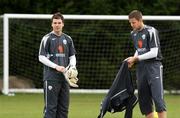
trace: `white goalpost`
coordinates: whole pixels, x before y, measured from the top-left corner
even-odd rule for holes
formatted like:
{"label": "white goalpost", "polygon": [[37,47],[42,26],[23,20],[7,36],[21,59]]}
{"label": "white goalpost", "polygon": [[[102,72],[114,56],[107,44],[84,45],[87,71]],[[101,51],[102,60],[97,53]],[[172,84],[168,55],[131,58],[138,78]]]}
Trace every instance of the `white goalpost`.
{"label": "white goalpost", "polygon": [[[53,15],[47,14],[5,14],[1,17],[3,17],[3,86],[2,93],[6,95],[11,95],[11,93],[23,92],[28,93],[41,93],[44,91],[40,88],[21,89],[15,88],[10,88],[9,85],[9,78],[10,74],[9,71],[10,67],[9,62],[9,47],[10,49],[9,42],[9,36],[11,35],[9,29],[10,26],[9,21],[11,19],[35,19],[39,20],[43,19],[51,19],[51,16]],[[92,21],[104,21],[102,20],[111,21],[118,21],[116,22],[127,21],[128,23],[128,16],[126,15],[67,15],[65,14],[64,16],[65,20],[81,20],[81,21],[85,20]],[[180,21],[180,16],[143,16],[143,19],[149,21]],[[107,93],[108,89],[99,87],[100,88],[95,88],[91,89],[91,87],[87,87],[89,88],[73,89],[69,90],[73,93]],[[81,75],[85,78],[86,78],[86,75],[85,74]],[[108,82],[111,84],[112,80]],[[102,77],[103,78],[104,78],[103,74]],[[100,85],[98,84],[98,86],[102,86]],[[130,32],[125,32],[128,33]],[[115,70],[114,73],[116,72]],[[106,72],[101,72],[104,73]],[[99,45],[101,45],[100,43]],[[106,46],[105,48],[107,48]],[[90,73],[90,70],[89,71]]]}

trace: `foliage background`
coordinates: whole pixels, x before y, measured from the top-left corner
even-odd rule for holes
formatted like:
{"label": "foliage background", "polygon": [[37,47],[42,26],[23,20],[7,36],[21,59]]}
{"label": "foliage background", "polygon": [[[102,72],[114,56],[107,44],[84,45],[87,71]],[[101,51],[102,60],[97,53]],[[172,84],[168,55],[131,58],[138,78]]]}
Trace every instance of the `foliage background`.
{"label": "foliage background", "polygon": [[170,0],[151,0],[151,2],[148,2],[144,0],[135,0],[137,1],[131,0],[84,0],[80,2],[79,0],[0,0],[0,14],[9,13],[22,13],[43,14],[50,14],[58,10],[62,12],[64,14],[85,14],[90,15],[88,14],[107,15],[127,15],[133,9],[138,9],[142,11],[144,15],[179,15],[180,7],[180,1]]}
{"label": "foliage background", "polygon": [[[43,14],[50,14],[60,10],[63,14],[98,15],[126,15],[135,8],[143,12],[144,15],[179,15],[180,7],[180,1],[176,0],[151,0],[151,3],[144,0],[135,0],[137,1],[131,0],[84,0],[80,2],[79,0],[0,0],[0,14],[8,13]],[[179,69],[180,65],[179,61],[180,59],[180,55],[179,57],[180,52],[174,48],[170,44],[174,44],[173,40],[177,42],[175,46],[178,47],[179,45],[179,37],[176,37],[177,33],[173,38],[172,36],[169,42],[166,42],[168,35],[164,29],[160,27],[162,26],[157,26],[161,31],[164,35],[160,37],[165,40],[161,42],[163,48],[165,48],[167,53],[164,63],[167,65],[173,65],[173,68],[164,68],[169,73],[165,75],[166,78],[170,78],[170,80],[165,82],[165,86],[170,89],[180,89]],[[39,64],[37,58],[37,53],[39,46],[39,40],[44,33],[38,35],[36,34],[40,33],[31,27],[27,31],[29,35],[33,35],[34,39],[27,39],[26,45],[20,49],[25,55],[27,51],[26,46],[35,44],[33,48],[34,52],[31,53],[26,57],[31,58],[36,60],[25,68],[17,67],[22,60],[19,60],[19,62],[14,63],[14,59],[18,59],[19,55],[10,56],[11,65],[10,70],[16,70],[15,74],[16,73],[24,73],[23,77],[24,76],[31,78],[37,78],[36,74],[30,72],[29,68],[36,70],[36,73],[42,73],[42,66],[33,66]],[[103,66],[105,65],[110,65],[120,59],[111,60],[103,59],[105,63],[101,64],[102,63],[93,57],[89,60],[98,62],[93,65],[89,65],[89,67],[83,67],[85,68],[89,68],[98,64],[102,66],[102,73],[108,69]],[[12,32],[13,36],[11,36],[10,40],[13,41],[15,37],[18,37],[19,32],[24,31],[22,22],[18,24],[12,24],[12,27],[16,27],[16,30]],[[75,29],[67,28],[66,31],[70,32],[74,30],[78,30],[82,32],[85,31],[90,31],[95,34],[103,29],[97,29],[95,32],[90,29],[84,28],[82,23],[81,26]],[[180,29],[180,23],[173,24],[170,22],[165,22],[160,24],[166,25],[170,28],[172,27],[176,29]],[[114,57],[118,54],[128,53],[130,54],[131,50],[119,52],[111,46],[109,49],[113,49],[114,53],[110,56]],[[41,25],[47,24],[47,28],[50,28],[48,23],[45,22],[40,24],[35,21],[29,21],[28,24],[33,24],[37,25],[41,28]],[[88,44],[92,44],[91,39],[86,40],[82,37],[79,41],[75,41],[75,44],[80,43],[84,41]],[[2,20],[0,20],[0,33],[1,43],[0,48],[2,48]],[[92,50],[88,50],[85,52],[80,51],[78,59],[81,59],[81,56],[88,52],[92,52]],[[168,58],[169,55],[173,55],[173,60],[169,61]],[[23,37],[19,39],[20,43],[24,43]],[[92,27],[97,25],[101,23],[92,23]],[[79,38],[75,34],[71,34],[75,38],[73,39]],[[85,48],[80,46],[76,48],[79,50]],[[112,34],[108,34],[104,37],[111,37]],[[40,87],[39,82],[37,82],[35,86]],[[1,57],[0,62],[0,66],[2,67],[2,59]],[[18,48],[18,44],[14,43],[15,47]],[[114,42],[109,42],[107,41],[103,43],[116,43]],[[80,63],[79,62],[79,66],[86,66]],[[111,74],[115,75],[115,71],[114,73],[105,73],[107,74]],[[1,68],[0,72],[2,77],[2,68]],[[96,78],[101,78],[97,75],[95,75]],[[79,36],[84,35],[79,32]],[[107,68],[116,68],[110,66]],[[90,85],[95,87],[96,81],[94,86],[94,84]],[[112,26],[116,29],[116,25]],[[123,35],[128,36],[128,33]],[[106,32],[111,32],[111,29],[108,31]],[[79,72],[84,71],[80,69]],[[23,23],[27,25],[27,22]],[[100,41],[104,39],[98,39]],[[103,60],[100,57],[99,60]],[[176,74],[178,76],[172,76]],[[43,79],[40,76],[39,79]],[[84,77],[87,79],[88,81],[88,77]],[[97,82],[100,80],[96,79]],[[107,84],[109,87],[110,83]],[[33,42],[38,42],[36,44]],[[128,44],[130,42],[125,42]],[[24,63],[29,63],[25,61]],[[10,50],[13,52],[13,49]],[[0,52],[2,58],[2,53],[1,53]],[[128,48],[131,49],[132,47]],[[107,52],[107,50],[104,51]]]}

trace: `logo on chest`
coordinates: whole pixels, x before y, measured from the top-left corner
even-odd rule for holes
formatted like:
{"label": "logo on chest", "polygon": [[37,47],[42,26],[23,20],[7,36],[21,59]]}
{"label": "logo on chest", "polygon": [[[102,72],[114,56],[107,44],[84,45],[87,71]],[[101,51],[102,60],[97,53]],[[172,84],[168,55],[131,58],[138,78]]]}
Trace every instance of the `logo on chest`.
{"label": "logo on chest", "polygon": [[138,41],[138,48],[142,48],[143,46],[143,42],[146,38],[146,35],[144,33]]}
{"label": "logo on chest", "polygon": [[58,51],[59,53],[63,53],[64,51],[64,47],[61,45],[58,46]]}
{"label": "logo on chest", "polygon": [[142,39],[139,39],[138,42],[138,48],[142,48],[143,44],[143,43]]}

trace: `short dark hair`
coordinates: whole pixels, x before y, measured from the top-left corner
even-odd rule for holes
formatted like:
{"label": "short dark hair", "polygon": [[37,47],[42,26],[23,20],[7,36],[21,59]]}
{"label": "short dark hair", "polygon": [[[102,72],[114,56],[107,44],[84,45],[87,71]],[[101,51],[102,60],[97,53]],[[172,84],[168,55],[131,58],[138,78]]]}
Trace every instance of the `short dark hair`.
{"label": "short dark hair", "polygon": [[57,13],[54,13],[51,19],[51,20],[56,19],[61,19],[64,24],[64,19],[63,15],[59,12],[55,12]]}
{"label": "short dark hair", "polygon": [[137,10],[134,10],[130,12],[128,17],[130,18],[128,19],[136,18],[134,19],[138,20],[142,19],[142,15],[141,11]]}

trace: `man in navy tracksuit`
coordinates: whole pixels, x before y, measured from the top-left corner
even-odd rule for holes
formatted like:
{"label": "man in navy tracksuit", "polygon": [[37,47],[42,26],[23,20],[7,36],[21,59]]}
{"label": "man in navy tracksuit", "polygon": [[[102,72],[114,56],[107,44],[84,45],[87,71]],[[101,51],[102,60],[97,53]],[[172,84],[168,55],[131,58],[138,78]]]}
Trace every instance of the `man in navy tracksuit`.
{"label": "man in navy tracksuit", "polygon": [[72,66],[76,66],[75,48],[74,47],[73,41],[70,36],[67,35],[62,32],[62,30],[64,26],[64,20],[63,16],[59,13],[55,13],[52,17],[52,29],[54,30],[43,37],[40,45],[39,54],[39,61],[44,64],[44,71],[43,75],[44,75],[43,79],[44,83],[44,99],[45,103],[44,112],[44,118],[68,118],[69,98],[69,85],[65,79],[63,73],[68,65]]}
{"label": "man in navy tracksuit", "polygon": [[162,56],[160,48],[160,43],[158,35],[158,31],[153,27],[145,25],[143,22],[142,18],[142,14],[141,12],[137,10],[133,10],[129,15],[129,20],[130,24],[133,29],[132,33],[131,31],[131,36],[136,50],[134,56],[132,57],[127,58],[128,64],[130,68],[136,61],[137,63],[137,69],[136,73],[137,79],[138,94],[139,100],[140,109],[142,113],[142,114],[146,115],[146,118],[154,118],[153,109],[153,101],[155,104],[156,112],[158,112],[158,117],[161,118],[166,118],[166,108],[165,103],[163,99],[163,88],[162,75],[162,71],[163,67],[161,62],[162,58]]}

